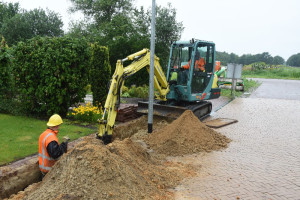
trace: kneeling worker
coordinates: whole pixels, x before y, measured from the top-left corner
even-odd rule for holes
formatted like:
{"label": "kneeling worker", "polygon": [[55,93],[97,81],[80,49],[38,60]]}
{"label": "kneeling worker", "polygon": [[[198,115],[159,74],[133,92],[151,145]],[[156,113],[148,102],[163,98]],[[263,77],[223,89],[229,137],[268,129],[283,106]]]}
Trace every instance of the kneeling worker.
{"label": "kneeling worker", "polygon": [[57,114],[53,114],[50,118],[47,124],[48,127],[46,131],[41,134],[39,138],[39,167],[43,175],[45,175],[52,167],[55,163],[58,158],[64,153],[67,152],[68,141],[69,139],[68,137],[64,137],[64,141],[60,144],[59,144],[57,136],[59,128],[59,126],[63,123],[62,118]]}

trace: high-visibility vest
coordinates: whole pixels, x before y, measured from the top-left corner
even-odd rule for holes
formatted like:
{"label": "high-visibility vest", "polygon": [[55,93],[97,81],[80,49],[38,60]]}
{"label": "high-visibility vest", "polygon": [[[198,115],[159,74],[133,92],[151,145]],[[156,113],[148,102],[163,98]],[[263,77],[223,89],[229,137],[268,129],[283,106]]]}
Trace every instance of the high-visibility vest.
{"label": "high-visibility vest", "polygon": [[170,81],[177,81],[178,74],[176,73],[178,72],[172,72],[171,76]]}
{"label": "high-visibility vest", "polygon": [[[205,62],[204,58],[200,58],[200,59],[195,61],[195,65],[194,68],[197,69],[197,68],[201,70],[201,71],[205,71]],[[190,60],[188,64],[183,66],[184,69],[188,69],[190,68],[191,60]]]}
{"label": "high-visibility vest", "polygon": [[50,142],[55,141],[59,144],[57,137],[57,131],[54,131],[50,129],[48,129],[40,135],[39,140],[39,167],[42,172],[46,173],[50,170],[55,163],[56,161],[55,159],[51,158],[47,151],[47,147]]}

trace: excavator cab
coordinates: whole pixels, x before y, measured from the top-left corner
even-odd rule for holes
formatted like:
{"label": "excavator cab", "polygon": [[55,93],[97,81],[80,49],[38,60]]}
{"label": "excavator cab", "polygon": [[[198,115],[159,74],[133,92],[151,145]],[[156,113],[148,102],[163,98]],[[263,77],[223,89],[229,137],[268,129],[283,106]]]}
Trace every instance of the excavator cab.
{"label": "excavator cab", "polygon": [[174,42],[171,46],[170,58],[169,61],[167,74],[168,82],[170,82],[170,77],[172,77],[172,73],[177,72],[177,84],[170,87],[170,91],[167,96],[168,101],[173,101],[177,103],[175,104],[186,102],[196,102],[202,100],[217,98],[220,96],[220,89],[216,88],[212,89],[213,80],[214,78],[215,48],[215,44],[211,42],[198,40],[192,40],[190,41],[178,41]]}

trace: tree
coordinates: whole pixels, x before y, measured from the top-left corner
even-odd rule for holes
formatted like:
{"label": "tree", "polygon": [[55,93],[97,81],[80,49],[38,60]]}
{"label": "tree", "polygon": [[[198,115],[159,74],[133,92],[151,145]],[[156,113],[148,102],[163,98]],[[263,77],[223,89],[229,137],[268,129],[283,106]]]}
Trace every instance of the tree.
{"label": "tree", "polygon": [[[97,42],[101,45],[108,46],[110,58],[110,62],[113,72],[115,68],[116,61],[142,49],[150,47],[150,34],[151,14],[150,10],[145,11],[143,7],[139,8],[140,9],[134,7],[131,0],[117,0],[113,1],[109,0],[70,0],[73,4],[72,11],[81,11],[90,19],[88,24],[87,22],[84,29],[83,27],[76,24],[69,34],[80,37],[80,34],[84,34],[92,42]],[[182,24],[176,21],[176,10],[171,7],[170,3],[167,8],[157,7],[156,32],[156,53],[161,59],[162,66],[165,66],[169,53],[170,40],[179,40],[183,29]],[[141,70],[134,80],[129,80],[128,83],[140,85],[148,83],[148,75],[146,70]]]}
{"label": "tree", "polygon": [[229,63],[241,63],[242,65],[242,62],[240,62],[240,57],[237,55],[233,53],[230,54],[226,52],[220,52],[216,51],[216,60],[221,62],[221,65],[227,65]]}
{"label": "tree", "polygon": [[[97,42],[101,45],[109,47],[110,63],[112,67],[113,72],[115,68],[115,64],[118,59],[122,58],[127,55],[133,53],[132,49],[133,43],[132,38],[134,34],[137,34],[134,28],[132,20],[131,14],[134,10],[132,4],[132,0],[116,0],[118,1],[104,0],[91,1],[81,0],[70,0],[74,4],[70,11],[82,11],[86,17],[86,18],[90,19],[89,22],[85,21],[86,24],[84,28],[83,28],[77,24],[70,32],[71,35],[77,34],[80,38],[80,33],[85,33],[90,42]],[[83,25],[83,22],[80,23]]]}
{"label": "tree", "polygon": [[289,57],[286,63],[287,65],[292,66],[300,67],[300,53],[296,54],[295,54]]}
{"label": "tree", "polygon": [[30,11],[24,11],[23,13],[19,13],[13,16],[12,18],[4,20],[3,25],[1,28],[1,32],[7,41],[9,45],[15,44],[20,41],[24,41],[28,39],[32,38],[36,36],[48,36],[52,37],[57,36],[63,36],[63,31],[62,29],[63,23],[60,17],[57,13],[47,10],[47,13],[42,9],[35,9]]}
{"label": "tree", "polygon": [[13,3],[15,4],[11,3],[4,3],[0,2],[0,30],[5,20],[9,19],[16,15],[20,10],[19,3]]}
{"label": "tree", "polygon": [[98,25],[104,25],[112,21],[117,16],[121,15],[128,16],[131,12],[133,10],[132,1],[134,0],[113,0],[115,1],[109,0],[69,0],[73,3],[73,7],[69,10],[73,11],[71,12],[82,11],[84,15],[92,19]]}
{"label": "tree", "polygon": [[284,58],[283,58],[279,56],[275,56],[273,59],[273,64],[276,65],[283,65],[285,62]]}
{"label": "tree", "polygon": [[[156,46],[155,48],[157,56],[160,58],[160,63],[163,68],[167,65],[168,59],[170,52],[170,45],[171,41],[175,41],[180,39],[183,30],[184,30],[182,22],[177,22],[176,19],[176,9],[171,6],[171,2],[170,4],[169,2],[166,8],[159,6],[155,9],[157,10],[156,25],[155,30],[156,28]],[[150,20],[149,23],[151,22]]]}
{"label": "tree", "polygon": [[267,64],[272,64],[273,62],[273,57],[267,52],[262,52],[264,53],[260,54],[260,60],[261,62],[265,62]]}

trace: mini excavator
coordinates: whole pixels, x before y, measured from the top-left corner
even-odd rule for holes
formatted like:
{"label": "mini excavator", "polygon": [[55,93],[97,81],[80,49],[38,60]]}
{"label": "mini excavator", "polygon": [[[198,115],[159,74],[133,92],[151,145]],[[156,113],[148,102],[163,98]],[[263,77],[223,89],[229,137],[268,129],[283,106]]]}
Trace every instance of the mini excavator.
{"label": "mini excavator", "polygon": [[[154,111],[154,115],[176,118],[186,110],[191,110],[200,120],[209,115],[212,109],[212,104],[206,100],[218,98],[221,90],[217,85],[217,77],[215,74],[215,44],[212,42],[194,39],[187,41],[176,41],[171,44],[171,48],[167,71],[167,74],[165,75],[159,63],[159,58],[155,56],[154,67],[154,86],[158,92],[155,96],[156,100],[153,106]],[[104,107],[104,112],[102,118],[98,121],[100,122],[99,131],[96,136],[106,144],[111,142],[113,130],[118,109],[120,105],[121,90],[126,78],[133,75],[141,69],[146,68],[149,73],[150,67],[150,53],[149,49],[144,49],[117,61],[116,68],[111,80],[108,95]],[[138,102],[138,113],[148,113],[148,102]],[[122,65],[126,60],[132,63],[125,67]]]}

